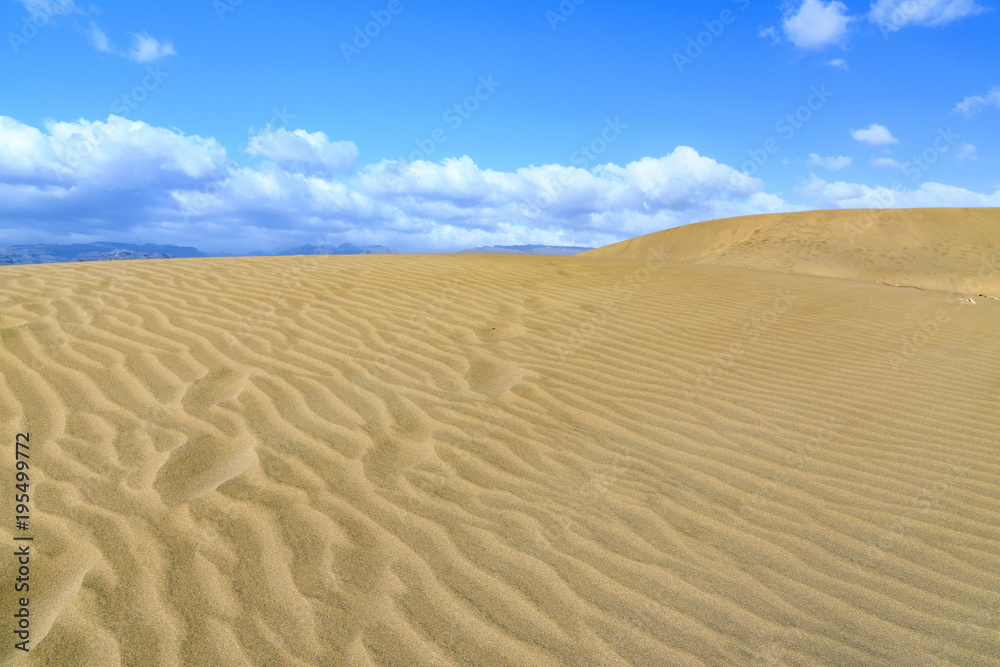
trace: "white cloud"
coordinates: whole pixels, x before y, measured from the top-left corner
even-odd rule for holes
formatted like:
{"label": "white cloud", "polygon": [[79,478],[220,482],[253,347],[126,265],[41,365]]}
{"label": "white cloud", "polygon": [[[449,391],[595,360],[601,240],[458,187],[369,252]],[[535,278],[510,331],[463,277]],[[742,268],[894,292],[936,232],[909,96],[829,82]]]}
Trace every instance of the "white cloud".
{"label": "white cloud", "polygon": [[958,152],[955,157],[956,161],[976,160],[977,159],[975,146],[969,143],[965,143],[959,147]]}
{"label": "white cloud", "polygon": [[787,38],[797,47],[805,49],[820,49],[833,44],[841,43],[847,36],[849,25],[854,19],[847,15],[848,8],[844,3],[834,0],[827,2],[820,0],[804,0],[798,9],[786,13],[782,25]]}
{"label": "white cloud", "polygon": [[762,182],[684,146],[663,157],[646,158],[624,165],[606,164],[587,169],[558,165],[531,166],[508,172],[479,168],[468,156],[438,162],[385,160],[346,172],[325,174],[285,168],[299,165],[344,166],[356,150],[351,142],[330,142],[323,133],[264,131],[253,138],[247,149],[270,160],[259,167],[235,165],[218,142],[112,116],[107,121],[54,123],[42,130],[0,117],[0,228],[21,238],[74,233],[126,241],[175,242],[215,250],[279,249],[303,243],[341,239],[357,243],[382,243],[401,250],[451,250],[479,245],[530,243],[578,245],[602,244],[703,219],[785,210],[789,207],[781,198],[764,192]]}
{"label": "white cloud", "polygon": [[145,63],[154,61],[170,55],[177,55],[172,43],[168,42],[161,42],[144,31],[142,34],[132,34],[133,42],[132,48],[128,54],[128,57],[138,63]]}
{"label": "white cloud", "polygon": [[92,45],[98,52],[105,53],[115,53],[115,49],[108,38],[105,32],[93,22],[91,22],[88,37]]}
{"label": "white cloud", "polygon": [[852,158],[848,156],[828,157],[822,157],[816,153],[811,153],[807,162],[809,165],[821,166],[832,171],[843,169],[852,165]]}
{"label": "white cloud", "polygon": [[891,168],[902,169],[904,168],[904,164],[892,158],[884,157],[879,158],[873,158],[871,161],[872,166],[879,168]]}
{"label": "white cloud", "polygon": [[849,70],[848,65],[845,59],[839,58],[829,60],[826,64],[830,66],[846,70]]}
{"label": "white cloud", "polygon": [[859,130],[851,130],[851,135],[853,139],[871,146],[883,146],[891,144],[898,143],[898,139],[893,136],[886,126],[874,123],[867,128]]}
{"label": "white cloud", "polygon": [[777,30],[774,26],[769,26],[765,28],[760,28],[759,33],[760,37],[769,39],[772,45],[780,43],[780,39],[778,35]]}
{"label": "white cloud", "polygon": [[[791,203],[765,190],[763,182],[682,145],[663,157],[646,157],[624,165],[600,164],[589,169],[553,164],[502,171],[481,168],[466,156],[436,162],[387,160],[335,172],[330,167],[345,167],[357,151],[351,142],[330,142],[325,134],[267,129],[251,138],[251,152],[269,159],[259,166],[238,166],[217,141],[114,116],[102,121],[53,122],[39,129],[0,115],[0,232],[8,243],[104,240],[189,244],[208,251],[276,250],[308,243],[384,244],[402,251],[446,251],[495,244],[600,245],[692,222],[739,215],[870,204],[880,189],[850,183],[828,183],[815,177],[804,185],[802,203]],[[925,184],[903,201],[926,205],[993,205],[999,195],[984,195],[937,184]]]}
{"label": "white cloud", "polygon": [[32,16],[38,16],[49,17],[63,14],[76,13],[82,13],[75,5],[73,0],[17,0]]}
{"label": "white cloud", "polygon": [[899,181],[892,188],[883,186],[871,187],[861,184],[842,182],[828,182],[813,175],[810,179],[801,183],[799,190],[808,197],[815,208],[927,208],[950,207],[1000,207],[1000,189],[993,193],[977,193],[963,188],[927,181],[915,189],[905,189]]}
{"label": "white cloud", "polygon": [[895,32],[909,25],[937,26],[944,25],[965,17],[982,13],[988,10],[973,0],[879,0],[870,7],[869,20],[879,26],[883,33]]}
{"label": "white cloud", "polygon": [[978,113],[985,108],[994,106],[1000,109],[1000,87],[995,87],[983,96],[969,96],[965,98],[957,104],[953,111],[961,113],[967,117],[970,117]]}
{"label": "white cloud", "polygon": [[354,142],[348,141],[331,142],[325,133],[317,132],[312,134],[300,129],[290,132],[283,128],[273,131],[269,127],[250,138],[246,150],[250,155],[266,157],[284,169],[297,168],[307,171],[323,172],[340,170],[350,167],[359,155],[358,149]]}

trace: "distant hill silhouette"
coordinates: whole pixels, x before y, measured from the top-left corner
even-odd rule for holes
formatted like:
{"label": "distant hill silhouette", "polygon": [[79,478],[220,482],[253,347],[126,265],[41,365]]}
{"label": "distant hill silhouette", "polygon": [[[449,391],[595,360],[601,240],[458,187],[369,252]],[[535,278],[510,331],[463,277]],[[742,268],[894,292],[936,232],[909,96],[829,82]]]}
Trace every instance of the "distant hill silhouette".
{"label": "distant hill silhouette", "polygon": [[96,242],[83,244],[41,244],[0,247],[0,264],[30,264],[60,262],[113,260],[124,259],[158,259],[178,257],[208,257],[209,255],[192,247],[183,247],[172,245],[157,245],[151,244],[139,245],[111,242]]}
{"label": "distant hill silhouette", "polygon": [[372,246],[358,247],[349,243],[344,243],[337,246],[332,246],[308,244],[276,253],[278,255],[342,255],[365,254],[396,254],[396,251],[380,245],[376,246]]}
{"label": "distant hill silhouette", "polygon": [[517,254],[552,255],[572,255],[594,249],[587,247],[565,246],[551,246],[545,245],[531,244],[529,245],[493,246],[478,247],[461,251],[461,253]]}

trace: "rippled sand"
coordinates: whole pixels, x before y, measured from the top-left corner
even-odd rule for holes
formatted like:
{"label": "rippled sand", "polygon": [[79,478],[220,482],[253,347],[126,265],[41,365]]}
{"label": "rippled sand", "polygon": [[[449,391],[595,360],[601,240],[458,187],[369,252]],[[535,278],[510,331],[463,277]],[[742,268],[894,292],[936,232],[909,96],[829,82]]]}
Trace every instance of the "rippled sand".
{"label": "rippled sand", "polygon": [[44,665],[740,665],[765,664],[996,665],[1000,656],[1000,300],[1000,216],[996,209],[878,212],[858,234],[843,231],[857,211],[748,218],[690,226],[577,256],[344,256],[157,260],[0,267],[0,400],[3,485],[13,485],[13,437],[30,430],[32,446],[31,653],[13,650],[13,506],[3,501],[3,664]]}

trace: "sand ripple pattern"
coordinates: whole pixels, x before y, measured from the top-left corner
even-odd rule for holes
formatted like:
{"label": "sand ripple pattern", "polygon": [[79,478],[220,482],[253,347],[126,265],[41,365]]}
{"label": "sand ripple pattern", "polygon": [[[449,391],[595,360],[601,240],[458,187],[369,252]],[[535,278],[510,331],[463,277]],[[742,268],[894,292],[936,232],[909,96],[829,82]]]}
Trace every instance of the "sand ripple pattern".
{"label": "sand ripple pattern", "polygon": [[[670,263],[617,290],[644,265],[641,260],[458,255],[173,260],[0,268],[0,401],[5,443],[30,428],[34,471],[33,650],[27,660],[4,642],[3,664],[66,665],[996,665],[1000,659],[1000,379],[1000,303],[961,307],[944,292],[890,289],[874,283]],[[950,316],[895,370],[886,357],[941,308]],[[15,602],[6,584],[0,593],[4,619]],[[3,480],[11,479],[12,455],[3,453]],[[4,583],[14,566],[4,557]]]}

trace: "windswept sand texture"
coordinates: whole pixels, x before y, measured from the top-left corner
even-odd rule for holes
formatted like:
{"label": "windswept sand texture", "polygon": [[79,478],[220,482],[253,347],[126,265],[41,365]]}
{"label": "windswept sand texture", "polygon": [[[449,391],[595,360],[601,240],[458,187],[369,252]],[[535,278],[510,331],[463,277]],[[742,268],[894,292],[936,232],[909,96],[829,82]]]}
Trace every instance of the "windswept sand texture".
{"label": "windswept sand texture", "polygon": [[[0,397],[3,497],[2,662],[26,665],[816,665],[997,665],[1000,657],[1000,302],[972,294],[997,292],[1000,219],[996,210],[881,212],[882,222],[849,240],[836,227],[849,211],[705,223],[632,242],[628,258],[610,256],[618,245],[579,256],[351,256],[206,259],[0,267]],[[27,429],[32,439],[31,654],[12,649],[13,440]]]}
{"label": "windswept sand texture", "polygon": [[609,258],[642,258],[652,244],[668,247],[673,261],[759,269],[902,284],[946,291],[958,290],[965,278],[979,274],[987,259],[984,287],[990,294],[1000,298],[1000,267],[987,263],[1000,249],[1000,208],[973,208],[969,209],[880,209],[840,210],[746,216],[691,225],[660,232],[586,252],[587,256]]}

